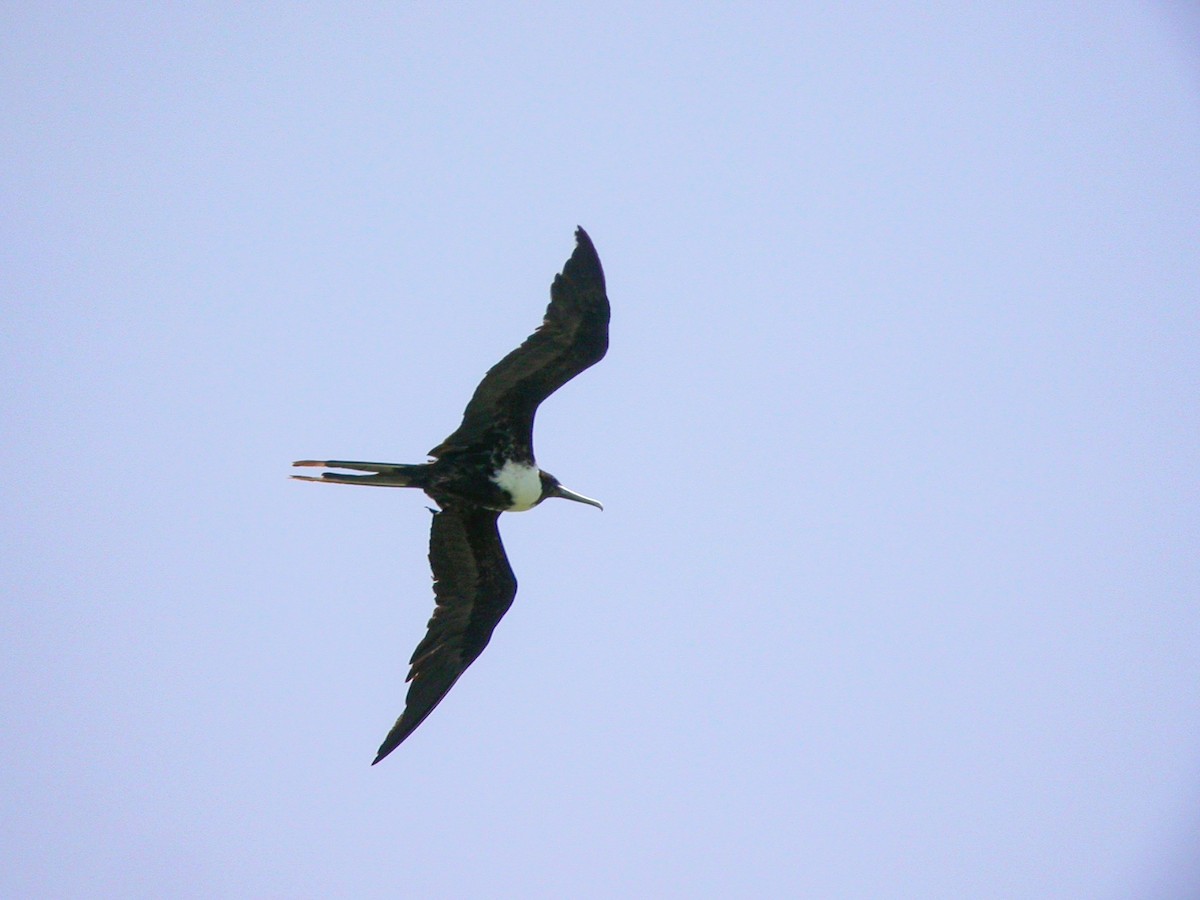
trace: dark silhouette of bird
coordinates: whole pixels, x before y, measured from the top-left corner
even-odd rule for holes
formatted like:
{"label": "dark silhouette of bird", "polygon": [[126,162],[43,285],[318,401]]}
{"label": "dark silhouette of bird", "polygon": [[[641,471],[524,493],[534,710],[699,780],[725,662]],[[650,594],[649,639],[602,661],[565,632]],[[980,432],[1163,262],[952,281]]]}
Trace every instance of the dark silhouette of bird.
{"label": "dark silhouette of bird", "polygon": [[411,656],[405,708],[379,749],[373,765],[388,755],[420,725],[487,645],[495,628],[512,603],[518,588],[497,528],[500,513],[530,510],[548,498],[559,497],[603,508],[599,502],[567,489],[552,475],[538,467],[533,452],[533,424],[538,405],[562,385],[603,358],[607,350],[610,311],[601,264],[589,236],[578,227],[574,252],[551,285],[551,298],[542,323],[526,341],[489,370],[468,402],[459,428],[429,452],[430,462],[415,464],[304,460],[293,463],[366,473],[324,472],[318,477],[293,475],[300,480],[421,489],[438,504],[431,527],[429,558],[433,574],[436,605],[425,636]]}

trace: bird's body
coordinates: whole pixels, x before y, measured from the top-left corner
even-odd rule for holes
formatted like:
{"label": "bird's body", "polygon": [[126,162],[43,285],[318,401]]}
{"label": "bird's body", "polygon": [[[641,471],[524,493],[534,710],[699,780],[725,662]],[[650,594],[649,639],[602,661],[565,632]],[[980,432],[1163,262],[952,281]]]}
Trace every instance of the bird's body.
{"label": "bird's body", "polygon": [[375,763],[385,757],[423,721],[487,644],[494,628],[514,600],[517,585],[496,528],[499,513],[525,511],[554,496],[601,507],[598,502],[568,490],[535,463],[532,434],[537,406],[560,386],[602,358],[607,350],[609,307],[601,265],[587,233],[577,229],[575,251],[553,283],[543,324],[521,345],[489,370],[469,401],[459,428],[429,452],[430,463],[412,464],[306,460],[294,463],[363,473],[324,472],[320,477],[294,476],[305,480],[421,489],[439,504],[431,528],[430,555],[437,604],[426,635],[412,655],[406,708],[380,748]]}

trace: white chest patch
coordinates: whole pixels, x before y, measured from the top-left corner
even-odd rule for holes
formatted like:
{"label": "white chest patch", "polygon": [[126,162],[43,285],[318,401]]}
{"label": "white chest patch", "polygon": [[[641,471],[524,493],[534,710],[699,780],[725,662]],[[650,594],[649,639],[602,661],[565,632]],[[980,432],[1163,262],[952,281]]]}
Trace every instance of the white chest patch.
{"label": "white chest patch", "polygon": [[491,480],[510,495],[513,502],[508,511],[525,511],[530,509],[536,504],[542,493],[542,487],[539,469],[535,466],[510,460],[505,462],[504,466],[493,473]]}

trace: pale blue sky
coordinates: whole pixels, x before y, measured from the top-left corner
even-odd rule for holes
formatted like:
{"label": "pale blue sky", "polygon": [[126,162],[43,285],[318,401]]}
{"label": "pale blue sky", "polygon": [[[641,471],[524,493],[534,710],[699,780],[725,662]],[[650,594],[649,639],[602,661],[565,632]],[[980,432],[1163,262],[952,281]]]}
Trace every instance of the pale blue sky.
{"label": "pale blue sky", "polygon": [[[12,4],[0,9],[3,566],[0,894],[16,897],[444,897],[1183,898],[1200,890],[1200,28],[1183,5],[1142,3],[756,4]],[[290,483],[289,461],[312,456],[416,461],[454,427],[479,376],[535,327],[578,223],[590,231],[606,268],[614,315],[610,355],[542,407],[538,461],[606,511],[557,502],[500,521],[521,591],[489,648],[421,729],[379,767],[368,763],[401,707],[406,663],[432,609],[422,495]]]}

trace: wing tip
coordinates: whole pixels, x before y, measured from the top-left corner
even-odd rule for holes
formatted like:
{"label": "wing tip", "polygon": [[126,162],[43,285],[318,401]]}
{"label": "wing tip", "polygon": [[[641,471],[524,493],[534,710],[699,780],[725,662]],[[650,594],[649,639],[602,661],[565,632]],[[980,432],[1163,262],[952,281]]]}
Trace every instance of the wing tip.
{"label": "wing tip", "polygon": [[376,752],[376,757],[371,762],[372,766],[378,766],[390,752],[402,744],[416,729],[425,719],[424,715],[414,723],[407,718],[408,712],[407,708],[388,733],[388,737],[385,737]]}
{"label": "wing tip", "polygon": [[599,256],[589,235],[581,226],[577,226],[575,231],[576,245],[575,250],[565,265],[561,274],[555,278],[556,283],[562,277],[586,283],[590,281],[598,284],[601,290],[605,290],[605,278]]}
{"label": "wing tip", "polygon": [[593,243],[587,231],[581,226],[577,225],[574,235],[576,242],[577,248],[585,248],[590,252],[592,256],[598,256]]}

